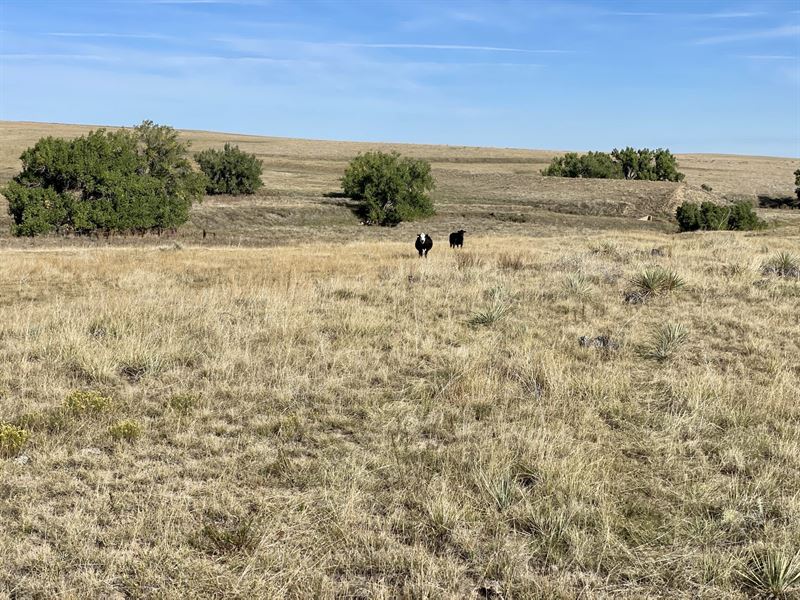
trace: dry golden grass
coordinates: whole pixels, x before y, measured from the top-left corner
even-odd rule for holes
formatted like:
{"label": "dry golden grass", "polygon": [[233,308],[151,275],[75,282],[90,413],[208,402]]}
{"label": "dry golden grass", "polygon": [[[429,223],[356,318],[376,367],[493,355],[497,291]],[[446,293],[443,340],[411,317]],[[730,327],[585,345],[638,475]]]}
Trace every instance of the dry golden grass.
{"label": "dry golden grass", "polygon": [[[800,280],[761,275],[760,265],[779,251],[796,251],[796,240],[778,233],[674,235],[645,231],[535,238],[469,237],[464,253],[435,246],[428,261],[416,258],[411,242],[320,244],[255,249],[182,247],[2,250],[0,257],[0,421],[24,427],[31,434],[19,457],[0,460],[0,597],[465,598],[555,598],[594,597],[745,598],[754,595],[742,575],[753,552],[790,557],[800,541],[800,325],[797,318]],[[622,302],[634,278],[653,264],[676,272],[686,285],[637,305]],[[667,322],[682,324],[689,336],[665,359],[650,355],[655,332]],[[608,335],[617,345],[580,347],[578,338]],[[97,391],[91,402],[64,401],[73,390]]]}

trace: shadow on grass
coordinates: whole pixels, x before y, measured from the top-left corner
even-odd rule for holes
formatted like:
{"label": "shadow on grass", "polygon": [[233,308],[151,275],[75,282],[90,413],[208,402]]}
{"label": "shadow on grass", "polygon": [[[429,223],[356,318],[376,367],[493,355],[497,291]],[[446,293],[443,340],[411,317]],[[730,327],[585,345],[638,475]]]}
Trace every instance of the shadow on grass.
{"label": "shadow on grass", "polygon": [[778,197],[766,196],[760,195],[758,198],[758,205],[762,208],[787,209],[800,209],[800,199],[794,196]]}

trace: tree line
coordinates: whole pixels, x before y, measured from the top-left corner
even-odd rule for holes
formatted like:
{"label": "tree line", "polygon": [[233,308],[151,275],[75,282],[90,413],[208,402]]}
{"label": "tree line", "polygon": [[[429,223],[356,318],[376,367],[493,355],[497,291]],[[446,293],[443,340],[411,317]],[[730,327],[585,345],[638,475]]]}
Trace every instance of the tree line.
{"label": "tree line", "polygon": [[553,158],[549,166],[542,171],[542,175],[564,177],[663,181],[671,181],[678,182],[684,180],[684,174],[677,171],[677,158],[667,149],[660,148],[655,150],[627,147],[621,150],[615,148],[611,153],[599,152],[591,152],[581,155],[577,153],[567,153],[563,156]]}
{"label": "tree line", "polygon": [[188,156],[189,142],[181,141],[175,129],[147,121],[129,130],[108,131],[100,129],[70,140],[50,136],[41,139],[21,155],[22,170],[3,191],[8,200],[8,210],[13,219],[12,231],[17,236],[30,236],[52,232],[82,234],[97,232],[110,233],[141,233],[176,229],[188,220],[191,205],[202,200],[204,194],[229,194],[252,193],[261,186],[262,163],[253,155],[226,144],[223,150],[206,150],[195,155],[200,170],[195,169]]}

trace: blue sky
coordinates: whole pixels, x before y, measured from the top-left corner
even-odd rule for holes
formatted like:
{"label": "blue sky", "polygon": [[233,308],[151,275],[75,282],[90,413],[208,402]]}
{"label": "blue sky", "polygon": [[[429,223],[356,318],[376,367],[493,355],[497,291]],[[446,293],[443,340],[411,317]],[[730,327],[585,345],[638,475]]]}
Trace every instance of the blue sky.
{"label": "blue sky", "polygon": [[800,0],[732,2],[674,1],[524,1],[473,2],[400,0],[392,2],[239,0],[0,0],[0,119],[130,126],[146,118],[177,127],[307,138],[588,150],[627,145],[670,148],[674,151],[800,156]]}

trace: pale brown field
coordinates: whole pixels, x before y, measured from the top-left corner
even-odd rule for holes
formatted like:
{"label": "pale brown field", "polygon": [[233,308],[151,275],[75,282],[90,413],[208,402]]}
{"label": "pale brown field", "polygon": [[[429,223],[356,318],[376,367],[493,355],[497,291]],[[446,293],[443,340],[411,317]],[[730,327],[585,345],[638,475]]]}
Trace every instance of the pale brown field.
{"label": "pale brown field", "polygon": [[[780,252],[800,255],[798,211],[761,210],[774,226],[759,233],[674,234],[666,218],[649,223],[607,211],[592,182],[564,182],[538,177],[528,162],[507,162],[515,150],[418,148],[436,157],[440,213],[433,219],[389,229],[363,228],[339,198],[327,198],[350,150],[320,158],[340,144],[254,138],[277,154],[264,170],[268,189],[256,198],[207,200],[175,239],[0,239],[0,423],[26,429],[26,444],[0,455],[0,597],[19,598],[572,598],[753,598],[760,592],[744,582],[754,556],[792,557],[800,548],[800,322],[797,315],[800,278],[763,274],[762,265]],[[660,267],[682,278],[684,285],[635,305],[623,301],[645,269]],[[428,261],[417,259],[411,244],[418,229],[433,232],[436,243]],[[540,204],[522,181],[551,188],[568,212]],[[447,249],[443,234],[463,222],[471,229],[463,252]],[[95,411],[75,405],[74,390],[99,393]],[[580,336],[610,338],[608,348],[580,345]],[[192,132],[195,148],[224,138]],[[210,222],[219,234],[202,242],[196,232]],[[683,328],[673,340],[658,338],[670,323]],[[662,196],[618,188],[655,204]],[[749,159],[719,157],[740,169]],[[512,182],[495,191],[491,181]],[[283,160],[285,176],[272,171]]]}

